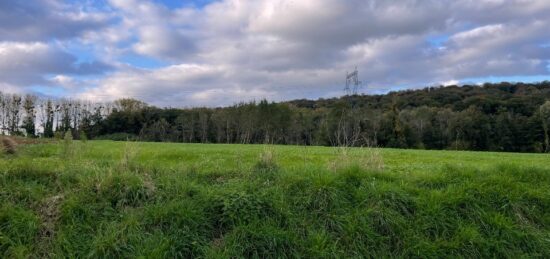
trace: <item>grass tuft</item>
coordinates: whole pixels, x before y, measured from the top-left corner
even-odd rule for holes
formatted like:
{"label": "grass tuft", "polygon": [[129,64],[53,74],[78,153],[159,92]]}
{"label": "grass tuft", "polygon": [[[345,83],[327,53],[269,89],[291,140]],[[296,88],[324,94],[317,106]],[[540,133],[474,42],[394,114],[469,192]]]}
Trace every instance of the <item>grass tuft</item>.
{"label": "grass tuft", "polygon": [[379,149],[375,148],[369,148],[353,149],[346,147],[341,147],[336,150],[338,150],[338,154],[334,160],[330,161],[329,165],[329,169],[335,172],[345,170],[352,168],[356,168],[360,170],[367,171],[384,171],[384,162],[383,157]]}
{"label": "grass tuft", "polygon": [[273,148],[267,147],[260,153],[258,162],[255,164],[254,168],[256,172],[266,173],[267,172],[273,172],[277,170],[279,168],[277,164],[275,152]]}

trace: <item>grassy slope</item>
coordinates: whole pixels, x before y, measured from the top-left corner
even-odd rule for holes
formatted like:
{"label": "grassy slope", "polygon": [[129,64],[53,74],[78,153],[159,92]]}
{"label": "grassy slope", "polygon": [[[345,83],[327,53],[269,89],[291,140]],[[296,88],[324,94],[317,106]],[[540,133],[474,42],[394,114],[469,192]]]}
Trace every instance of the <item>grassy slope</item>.
{"label": "grassy slope", "polygon": [[[336,148],[247,145],[220,145],[137,143],[131,144],[102,141],[76,143],[68,150],[60,144],[26,145],[16,157],[0,157],[0,257],[88,257],[234,257],[374,257],[397,256],[408,257],[481,256],[514,257],[518,256],[550,257],[550,159],[547,155],[498,153],[404,150],[383,149],[379,151],[352,149],[344,156]],[[259,153],[274,154],[275,163],[259,163]],[[385,161],[383,171],[370,166],[368,161],[381,158]]]}

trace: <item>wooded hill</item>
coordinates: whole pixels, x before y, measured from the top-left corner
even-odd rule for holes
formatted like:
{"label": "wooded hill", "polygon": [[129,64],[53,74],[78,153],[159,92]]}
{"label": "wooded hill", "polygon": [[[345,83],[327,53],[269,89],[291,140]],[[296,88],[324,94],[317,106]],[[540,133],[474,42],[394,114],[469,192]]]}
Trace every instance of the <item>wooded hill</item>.
{"label": "wooded hill", "polygon": [[[548,128],[550,119],[550,82],[546,81],[539,83],[507,83],[438,87],[393,92],[383,95],[358,95],[316,100],[299,100],[277,103],[265,101],[241,103],[221,108],[158,108],[134,99],[123,99],[110,103],[101,104],[71,100],[42,100],[32,96],[19,96],[0,93],[0,125],[4,133],[34,136],[52,137],[58,132],[72,131],[76,139],[84,134],[89,138],[123,140],[217,143],[256,143],[341,146],[372,146],[405,148],[541,152],[549,151]],[[42,129],[38,135],[36,128]]]}

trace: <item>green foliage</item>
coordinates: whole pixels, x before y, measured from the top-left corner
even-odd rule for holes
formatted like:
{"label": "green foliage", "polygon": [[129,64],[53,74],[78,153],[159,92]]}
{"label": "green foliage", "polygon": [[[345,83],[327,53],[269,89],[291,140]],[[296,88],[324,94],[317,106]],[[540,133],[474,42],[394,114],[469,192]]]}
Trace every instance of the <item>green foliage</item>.
{"label": "green foliage", "polygon": [[550,127],[550,101],[546,101],[543,105],[541,105],[539,109],[542,123],[544,131],[545,137],[545,152],[550,152],[550,139],[549,135]]}
{"label": "green foliage", "polygon": [[65,132],[60,131],[56,131],[54,134],[54,138],[57,140],[61,140],[63,139],[65,134],[63,133]]}
{"label": "green foliage", "polygon": [[4,104],[9,104],[10,108],[4,128],[11,136],[20,135],[35,136],[36,104],[42,107],[43,136],[62,140],[64,132],[86,132],[89,139],[200,143],[279,144],[336,146],[343,147],[384,147],[438,150],[462,150],[520,152],[550,152],[549,117],[550,81],[536,83],[506,83],[438,87],[392,92],[382,95],[358,95],[316,100],[298,100],[276,103],[263,100],[237,104],[228,107],[208,108],[158,108],[134,99],[120,99],[108,105],[97,104],[86,104],[77,100],[38,100],[32,96],[23,97],[16,94],[0,94]]}
{"label": "green foliage", "polygon": [[[308,100],[299,100],[280,103],[271,103],[265,100],[259,102],[241,103],[228,107],[212,109],[204,108],[181,109],[169,108],[162,109],[145,105],[137,100],[123,100],[118,104],[119,108],[91,126],[90,130],[108,135],[100,139],[115,139],[111,134],[132,134],[144,141],[206,143],[240,143],[386,147],[450,150],[474,150],[520,152],[541,152],[549,146],[541,118],[546,114],[539,109],[550,96],[550,82],[527,84],[520,83],[514,84],[504,82],[497,84],[437,87],[388,93],[384,95],[358,95],[312,101]],[[117,140],[126,140],[126,137],[118,137]]]}
{"label": "green foliage", "polygon": [[82,131],[80,131],[79,136],[80,141],[84,143],[85,143],[89,140],[88,139],[86,132]]}
{"label": "green foliage", "polygon": [[[306,156],[302,146],[292,146],[220,145],[154,143],[121,143],[109,141],[89,141],[78,160],[69,161],[57,155],[64,146],[53,143],[23,146],[16,157],[0,158],[0,258],[98,257],[103,258],[361,258],[460,257],[483,258],[491,257],[546,258],[550,256],[550,168],[547,155],[479,152],[348,148],[344,151],[332,148],[308,147]],[[125,155],[138,147],[139,155]],[[129,166],[120,166],[126,156]],[[373,161],[384,161],[380,167]]]}

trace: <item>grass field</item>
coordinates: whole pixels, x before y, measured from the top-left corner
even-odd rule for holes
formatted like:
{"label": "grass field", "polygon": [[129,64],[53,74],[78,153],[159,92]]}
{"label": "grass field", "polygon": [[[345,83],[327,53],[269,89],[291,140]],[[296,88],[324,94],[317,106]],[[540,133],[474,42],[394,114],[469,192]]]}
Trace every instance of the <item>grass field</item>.
{"label": "grass field", "polygon": [[132,143],[101,141],[78,142],[23,145],[16,155],[0,155],[0,258],[51,257],[159,258],[190,257],[223,258],[237,257],[260,258],[435,257],[531,257],[550,258],[550,156],[542,154],[528,154],[380,149],[344,149],[321,147],[147,143]]}

